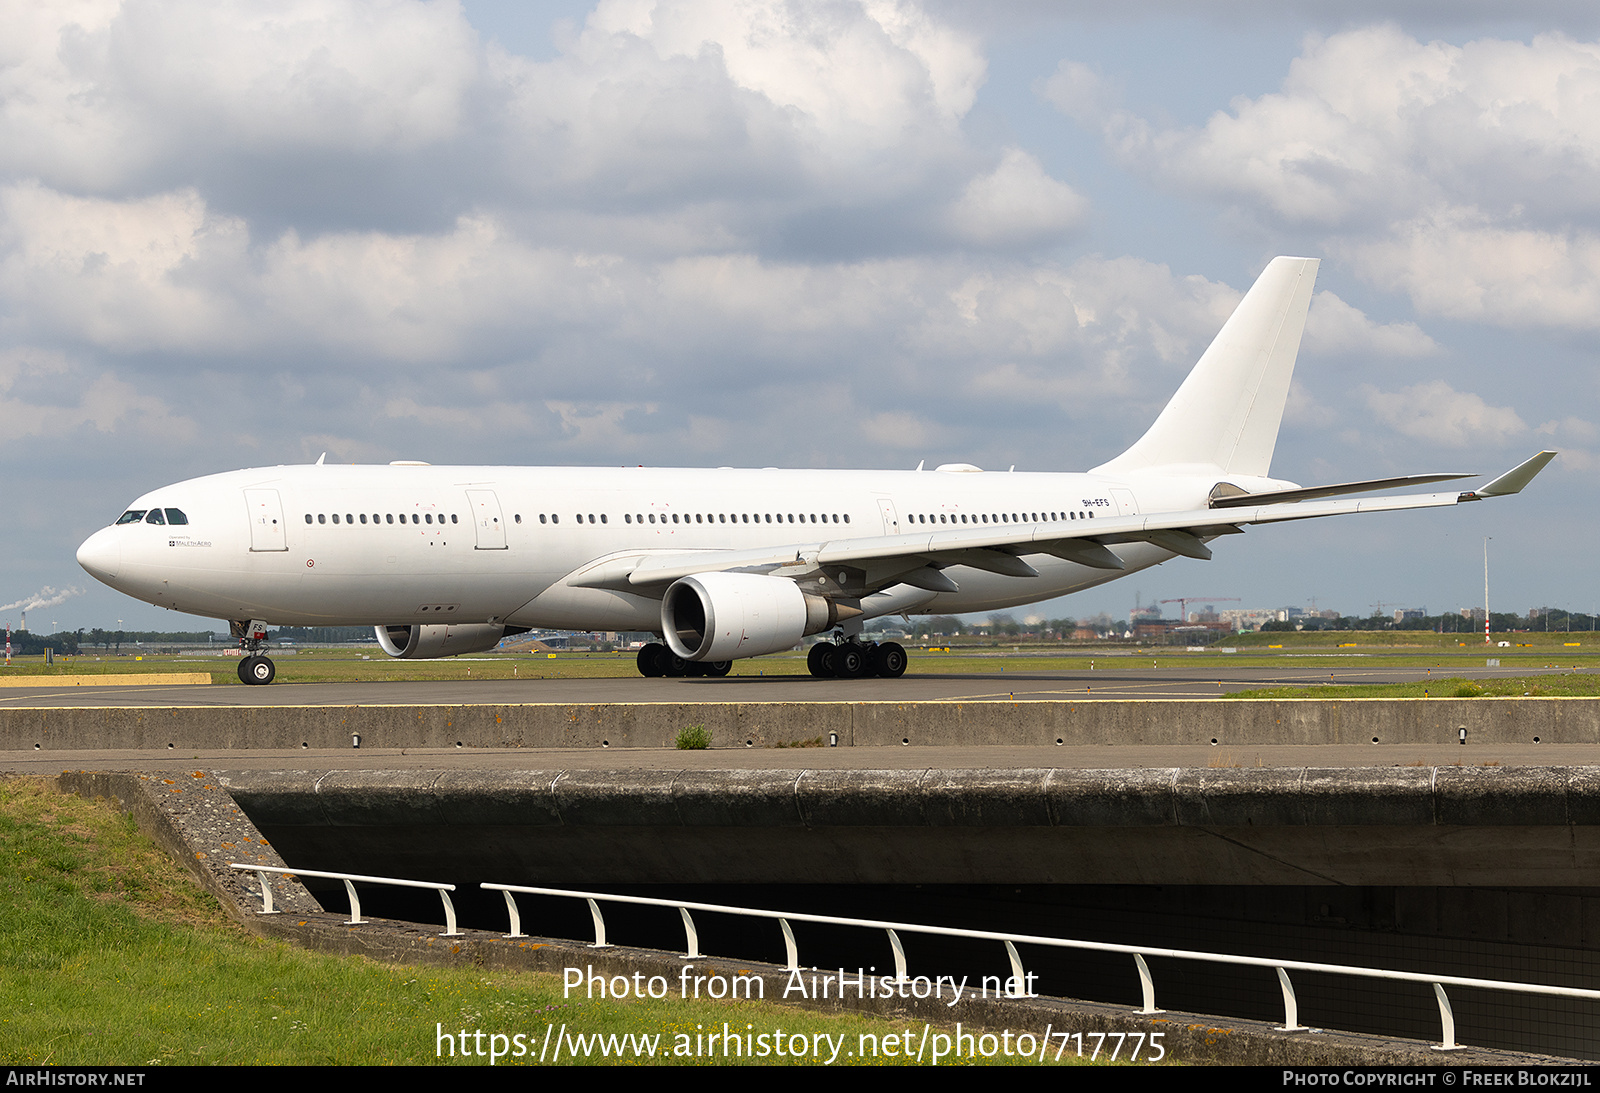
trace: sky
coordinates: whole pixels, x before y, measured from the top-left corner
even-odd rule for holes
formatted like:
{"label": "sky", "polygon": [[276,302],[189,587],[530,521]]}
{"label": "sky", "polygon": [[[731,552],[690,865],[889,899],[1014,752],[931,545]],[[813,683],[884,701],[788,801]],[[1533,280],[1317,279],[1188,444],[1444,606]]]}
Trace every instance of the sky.
{"label": "sky", "polygon": [[0,623],[34,600],[30,628],[205,629],[205,622],[140,604],[93,582],[74,562],[75,547],[147,489],[220,470],[316,460],[450,464],[867,467],[968,462],[993,470],[1085,470],[1117,454],[1146,429],[1258,273],[1278,253],[1323,260],[1272,472],[1305,485],[1439,470],[1496,474],[1545,447],[1562,455],[1522,496],[1454,509],[1259,527],[1215,545],[1214,561],[1181,560],[1015,615],[1084,617],[1177,597],[1238,598],[1225,606],[1447,611],[1482,604],[1486,538],[1493,610],[1600,609],[1591,553],[1600,513],[1600,19],[1592,2],[1518,2],[944,3],[897,0],[543,3],[272,0],[0,0],[0,490],[10,529],[0,553]]}

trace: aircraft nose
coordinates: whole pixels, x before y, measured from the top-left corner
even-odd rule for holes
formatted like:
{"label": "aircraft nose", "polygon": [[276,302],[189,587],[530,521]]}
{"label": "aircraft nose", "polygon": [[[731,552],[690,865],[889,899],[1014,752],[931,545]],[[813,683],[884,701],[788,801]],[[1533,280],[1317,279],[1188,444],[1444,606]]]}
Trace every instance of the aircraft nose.
{"label": "aircraft nose", "polygon": [[90,575],[107,584],[114,580],[120,567],[121,555],[121,537],[116,534],[116,529],[108,527],[95,532],[81,545],[76,554],[77,561]]}

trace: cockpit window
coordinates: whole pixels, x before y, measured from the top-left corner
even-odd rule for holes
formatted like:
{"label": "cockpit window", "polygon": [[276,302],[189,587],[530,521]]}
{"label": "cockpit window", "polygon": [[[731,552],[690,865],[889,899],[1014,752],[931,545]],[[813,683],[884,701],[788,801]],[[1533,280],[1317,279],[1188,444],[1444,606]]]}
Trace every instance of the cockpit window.
{"label": "cockpit window", "polygon": [[182,510],[175,508],[166,508],[164,511],[169,525],[188,525],[188,520],[186,515]]}
{"label": "cockpit window", "polygon": [[162,525],[166,523],[162,513],[161,509],[151,509],[145,518],[145,522],[158,525]]}
{"label": "cockpit window", "polygon": [[121,525],[135,523],[142,521],[146,515],[146,510],[128,510],[116,521],[116,525]]}

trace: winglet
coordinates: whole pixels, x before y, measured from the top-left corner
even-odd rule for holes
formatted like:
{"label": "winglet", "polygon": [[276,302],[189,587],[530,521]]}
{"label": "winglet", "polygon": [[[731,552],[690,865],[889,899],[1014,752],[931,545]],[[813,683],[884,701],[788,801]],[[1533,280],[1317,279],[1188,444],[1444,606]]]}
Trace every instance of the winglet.
{"label": "winglet", "polygon": [[1461,500],[1475,500],[1498,496],[1512,495],[1521,491],[1559,453],[1551,450],[1542,451],[1478,489],[1461,494]]}

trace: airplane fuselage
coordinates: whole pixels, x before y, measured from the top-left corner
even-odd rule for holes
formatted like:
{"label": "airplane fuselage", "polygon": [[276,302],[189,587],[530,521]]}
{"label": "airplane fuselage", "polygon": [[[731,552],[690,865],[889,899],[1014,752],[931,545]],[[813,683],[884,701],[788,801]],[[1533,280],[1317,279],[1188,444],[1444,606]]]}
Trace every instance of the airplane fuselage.
{"label": "airplane fuselage", "polygon": [[[626,468],[369,466],[317,465],[243,470],[193,479],[147,493],[128,506],[147,515],[102,529],[88,540],[78,556],[91,573],[125,593],[155,605],[201,616],[261,620],[280,625],[372,625],[478,623],[573,629],[660,630],[660,598],[636,590],[580,586],[568,582],[609,558],[840,541],[941,529],[1011,528],[1059,524],[1081,532],[1089,521],[1145,512],[1200,508],[1215,478],[1156,476],[1140,481],[1087,474]],[[1174,556],[1147,542],[1115,547],[1126,568],[1112,571],[1051,557],[1030,557],[1038,576],[1011,576],[958,565],[944,570],[960,590],[919,597],[918,613],[970,612],[1016,606],[1088,588]],[[148,513],[176,509],[188,523],[151,523]]]}

